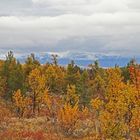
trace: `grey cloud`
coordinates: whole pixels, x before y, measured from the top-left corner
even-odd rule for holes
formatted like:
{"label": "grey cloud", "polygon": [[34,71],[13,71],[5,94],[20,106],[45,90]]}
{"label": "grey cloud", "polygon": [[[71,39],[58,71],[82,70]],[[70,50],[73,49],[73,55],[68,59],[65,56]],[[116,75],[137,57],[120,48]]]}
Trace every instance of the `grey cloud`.
{"label": "grey cloud", "polygon": [[140,43],[140,12],[139,10],[140,4],[139,0],[68,0],[70,1],[64,0],[11,0],[13,1],[5,0],[6,1],[0,0],[0,41],[0,52],[4,52],[9,50],[13,50],[18,53],[33,52],[58,51],[57,52],[74,51],[102,53],[108,53],[124,55],[137,55],[140,51],[139,47]]}

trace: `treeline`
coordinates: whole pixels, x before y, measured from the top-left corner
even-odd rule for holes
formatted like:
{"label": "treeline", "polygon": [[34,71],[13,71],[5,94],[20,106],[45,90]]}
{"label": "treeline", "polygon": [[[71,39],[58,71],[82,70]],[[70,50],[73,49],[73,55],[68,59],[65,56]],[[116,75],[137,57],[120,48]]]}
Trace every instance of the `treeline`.
{"label": "treeline", "polygon": [[78,136],[76,137],[91,135],[95,139],[109,139],[113,140],[130,139],[138,140],[140,137],[140,76],[140,66],[133,60],[131,60],[126,67],[121,68],[117,66],[105,69],[99,66],[98,62],[96,61],[87,68],[84,69],[77,66],[73,61],[65,67],[59,66],[57,60],[57,56],[52,55],[52,63],[47,63],[42,66],[32,53],[22,65],[19,61],[17,61],[12,52],[9,52],[5,60],[0,61],[0,97],[13,106],[12,111],[17,117],[25,117],[46,116],[53,123],[57,126],[62,133],[68,136]]}

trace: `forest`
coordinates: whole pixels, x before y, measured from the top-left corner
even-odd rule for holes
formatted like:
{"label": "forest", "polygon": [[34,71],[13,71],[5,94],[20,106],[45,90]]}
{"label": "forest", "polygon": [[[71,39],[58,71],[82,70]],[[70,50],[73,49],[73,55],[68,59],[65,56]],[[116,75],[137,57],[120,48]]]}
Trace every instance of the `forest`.
{"label": "forest", "polygon": [[97,60],[85,68],[78,67],[72,60],[67,66],[60,66],[56,55],[52,55],[52,62],[46,62],[46,64],[41,64],[36,58],[34,54],[29,55],[25,61],[25,63],[20,63],[14,56],[13,52],[9,51],[5,60],[0,60],[0,139],[3,140],[140,140],[140,65],[133,59],[124,67],[115,66],[111,68],[101,68]]}

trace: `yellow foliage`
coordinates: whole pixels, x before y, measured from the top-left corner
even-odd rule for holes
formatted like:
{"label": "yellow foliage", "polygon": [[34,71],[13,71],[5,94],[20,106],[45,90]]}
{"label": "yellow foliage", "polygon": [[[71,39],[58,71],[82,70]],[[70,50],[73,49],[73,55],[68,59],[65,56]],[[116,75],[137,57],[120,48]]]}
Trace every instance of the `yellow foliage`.
{"label": "yellow foliage", "polygon": [[52,104],[51,97],[48,92],[48,90],[46,90],[45,93],[43,100],[43,101],[48,107],[50,111]]}
{"label": "yellow foliage", "polygon": [[21,94],[21,90],[20,89],[18,90],[15,92],[14,92],[13,96],[13,100],[14,104],[17,109],[20,116],[22,117],[24,113],[25,110],[30,103],[31,105],[31,99],[27,97],[25,97]]}
{"label": "yellow foliage", "polygon": [[76,123],[79,117],[78,116],[79,108],[78,110],[78,106],[76,103],[73,107],[70,103],[65,103],[64,107],[61,109],[60,110],[58,113],[58,118],[60,125],[63,129],[67,130],[67,131],[71,129],[72,130],[73,130]]}
{"label": "yellow foliage", "polygon": [[102,101],[97,97],[96,99],[92,99],[91,102],[91,106],[92,104],[93,109],[98,110],[99,110],[102,105],[103,105],[103,101]]}
{"label": "yellow foliage", "polygon": [[45,83],[45,76],[44,76],[39,68],[37,68],[33,70],[32,71],[30,74],[28,80],[29,78],[29,84],[33,92],[35,92],[35,94],[43,93],[46,86]]}
{"label": "yellow foliage", "polygon": [[35,115],[36,109],[37,106],[38,108],[38,114],[40,109],[40,104],[42,103],[42,99],[44,96],[46,89],[46,82],[45,77],[42,73],[41,69],[37,68],[33,70],[32,69],[31,73],[30,73],[28,78],[30,87],[32,90],[31,94],[33,105],[33,112]]}
{"label": "yellow foliage", "polygon": [[46,79],[46,83],[49,88],[51,92],[55,93],[59,93],[57,92],[61,93],[63,89],[65,84],[64,83],[64,73],[61,68],[62,67],[60,67],[56,65],[49,65],[47,69],[46,70],[45,75]]}
{"label": "yellow foliage", "polygon": [[66,102],[71,104],[72,105],[73,105],[79,102],[79,97],[76,93],[76,89],[75,85],[68,85],[67,89]]}
{"label": "yellow foliage", "polygon": [[89,109],[86,107],[84,107],[81,112],[82,112],[82,118],[87,118],[89,115]]}
{"label": "yellow foliage", "polygon": [[[128,137],[132,137],[132,130],[135,129],[135,132],[138,131],[138,125],[140,126],[138,117],[138,113],[140,109],[139,104],[139,100],[138,102],[139,97],[138,92],[134,86],[129,84],[130,83],[126,84],[122,81],[120,70],[117,68],[113,69],[109,69],[107,70],[108,74],[108,84],[106,90],[105,101],[102,109],[100,110],[98,118],[100,122],[100,127],[102,131],[102,134],[104,134],[104,137],[114,139],[122,139],[126,134]],[[98,109],[100,105],[100,101],[98,99],[93,102],[92,100],[92,106],[94,106],[94,108]],[[136,135],[136,134],[137,133],[133,134]],[[131,131],[131,135],[130,133]]]}

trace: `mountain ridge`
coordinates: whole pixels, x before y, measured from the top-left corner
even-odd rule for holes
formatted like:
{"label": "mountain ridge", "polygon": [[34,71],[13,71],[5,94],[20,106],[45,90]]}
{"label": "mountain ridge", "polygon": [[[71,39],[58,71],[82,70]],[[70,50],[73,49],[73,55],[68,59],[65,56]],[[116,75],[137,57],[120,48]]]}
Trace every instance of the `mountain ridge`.
{"label": "mountain ridge", "polygon": [[[111,55],[91,53],[78,53],[74,52],[74,53],[67,52],[63,53],[51,52],[47,52],[45,53],[39,53],[35,54],[35,58],[42,64],[44,64],[48,62],[51,63],[51,55],[53,54],[57,54],[58,56],[58,63],[63,66],[66,66],[72,60],[74,60],[76,65],[83,67],[88,67],[88,65],[94,63],[95,59],[96,61],[97,59],[101,67],[112,67],[116,65],[122,66],[126,66],[131,59],[133,58],[129,56],[124,57],[117,55]],[[27,57],[27,55],[20,56],[18,55],[17,59],[22,63],[24,63]],[[140,62],[140,58],[138,57],[135,59],[139,62]]]}

